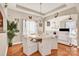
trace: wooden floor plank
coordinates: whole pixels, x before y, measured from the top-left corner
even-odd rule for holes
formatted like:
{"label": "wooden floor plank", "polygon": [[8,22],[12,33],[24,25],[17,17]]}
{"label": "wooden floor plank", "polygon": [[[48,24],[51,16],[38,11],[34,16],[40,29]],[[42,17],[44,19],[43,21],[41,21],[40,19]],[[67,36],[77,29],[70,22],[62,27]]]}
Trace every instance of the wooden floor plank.
{"label": "wooden floor plank", "polygon": [[[71,46],[73,47],[65,45],[59,43],[58,45],[58,49],[54,49],[52,50],[50,55],[47,56],[79,56],[79,49],[77,47]],[[16,44],[18,45],[13,45],[13,46],[8,48],[8,50],[7,55],[10,56],[28,56],[23,53],[23,49],[22,44]],[[30,56],[41,56],[41,55],[38,51],[33,54]]]}

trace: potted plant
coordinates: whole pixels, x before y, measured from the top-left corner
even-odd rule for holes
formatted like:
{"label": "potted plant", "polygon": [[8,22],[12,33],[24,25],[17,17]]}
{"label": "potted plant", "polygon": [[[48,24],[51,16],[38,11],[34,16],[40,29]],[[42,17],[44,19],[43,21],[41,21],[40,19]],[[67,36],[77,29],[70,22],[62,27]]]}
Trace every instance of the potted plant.
{"label": "potted plant", "polygon": [[17,23],[16,23],[13,21],[11,22],[7,20],[7,32],[8,42],[8,46],[11,47],[12,45],[12,40],[16,34],[15,33],[20,31],[17,29]]}

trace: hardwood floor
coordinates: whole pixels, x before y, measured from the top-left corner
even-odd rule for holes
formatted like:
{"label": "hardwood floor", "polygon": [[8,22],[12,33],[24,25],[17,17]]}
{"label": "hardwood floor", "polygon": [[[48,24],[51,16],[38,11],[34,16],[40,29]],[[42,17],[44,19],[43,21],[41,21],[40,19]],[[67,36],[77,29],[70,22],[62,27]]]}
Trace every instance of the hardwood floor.
{"label": "hardwood floor", "polygon": [[[47,56],[79,56],[79,49],[77,47],[71,46],[73,47],[65,45],[59,43],[58,45],[58,49],[56,49],[58,50],[54,49],[50,52],[53,52],[49,55]],[[22,44],[18,44],[16,45],[15,45],[11,47],[8,48],[8,50],[7,55],[10,56],[28,56],[23,53],[23,49]],[[41,56],[41,55],[38,51],[33,54],[30,56]]]}
{"label": "hardwood floor", "polygon": [[78,48],[73,46],[69,46],[62,44],[58,44],[58,56],[78,56],[79,55],[78,50]]}

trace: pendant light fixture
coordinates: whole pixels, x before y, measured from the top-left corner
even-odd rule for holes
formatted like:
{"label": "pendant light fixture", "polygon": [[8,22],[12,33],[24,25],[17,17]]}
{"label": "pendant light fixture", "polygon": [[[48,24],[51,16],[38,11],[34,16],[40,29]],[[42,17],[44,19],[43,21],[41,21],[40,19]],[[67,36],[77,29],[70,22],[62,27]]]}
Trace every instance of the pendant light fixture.
{"label": "pendant light fixture", "polygon": [[32,16],[28,16],[30,20],[31,18],[32,20]]}
{"label": "pendant light fixture", "polygon": [[[40,3],[40,16],[42,12],[42,3]],[[43,19],[41,15],[40,20],[42,20]]]}
{"label": "pendant light fixture", "polygon": [[8,5],[6,2],[4,6],[6,9]]}
{"label": "pendant light fixture", "polygon": [[59,14],[58,11],[55,15],[55,18],[57,18]]}
{"label": "pendant light fixture", "polygon": [[[42,16],[40,16],[39,25],[41,28],[42,26],[42,20],[43,20]],[[42,12],[42,3],[40,3],[40,15]]]}
{"label": "pendant light fixture", "polygon": [[71,16],[70,15],[69,20],[72,20]]}

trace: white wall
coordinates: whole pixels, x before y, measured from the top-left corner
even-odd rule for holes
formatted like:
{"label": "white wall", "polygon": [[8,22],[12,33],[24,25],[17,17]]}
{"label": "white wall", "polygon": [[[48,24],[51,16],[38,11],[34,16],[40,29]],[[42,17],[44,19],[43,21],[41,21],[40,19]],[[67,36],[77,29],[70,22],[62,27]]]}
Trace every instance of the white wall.
{"label": "white wall", "polygon": [[29,20],[29,17],[27,16],[32,16],[32,20],[34,20],[38,22],[38,21],[40,17],[33,15],[25,13],[24,13],[17,11],[9,9],[8,10],[8,20],[12,21],[16,21],[14,20],[16,19],[20,20],[18,22],[18,27],[17,25],[19,32],[13,39],[13,44],[16,44],[21,43],[22,39],[22,20],[26,20],[24,19]]}
{"label": "white wall", "polygon": [[6,23],[7,15],[7,9],[6,7],[5,9],[3,4],[0,4],[0,10],[2,14],[3,18],[3,32],[6,32],[7,30],[7,21]]}
{"label": "white wall", "polygon": [[[63,27],[65,26],[63,26],[70,16],[72,17],[73,21],[77,21],[77,19],[78,15],[76,14],[71,14],[73,15],[68,15],[60,16],[56,18],[50,19],[45,21],[45,30],[52,30],[53,28],[52,29],[53,25],[52,23],[55,22],[57,23],[55,23],[57,27],[58,28]],[[47,26],[47,21],[51,22],[50,23],[50,26]],[[63,22],[61,25],[62,20]]]}
{"label": "white wall", "polygon": [[[78,19],[78,14],[72,14],[72,15],[64,15],[64,16],[60,16],[61,17],[53,18],[53,19],[49,19],[49,20],[45,21],[45,31],[46,33],[49,34],[49,35],[52,34],[52,36],[54,31],[56,31],[57,33],[59,33],[59,28],[66,28],[66,26],[62,26],[67,24],[65,24],[68,20],[70,16],[71,16],[73,21],[76,21],[77,22],[77,19]],[[77,41],[77,37],[76,38],[73,38],[74,40],[72,42],[69,41],[71,40],[71,37],[69,36],[69,34],[67,35],[64,32],[63,34],[58,34],[59,37],[61,37],[61,39],[57,41],[65,44],[67,44],[67,45],[71,43],[74,41],[74,43],[72,44],[77,45],[77,42],[76,42]],[[56,22],[56,26],[55,27],[56,27],[56,29],[51,27],[55,24],[52,24],[52,22]],[[46,23],[47,23],[47,21],[49,21],[50,22],[50,26],[48,27]],[[62,38],[63,36],[65,39]],[[63,21],[63,23],[61,23]],[[66,37],[68,37],[68,39]],[[55,30],[52,29],[55,29]],[[57,26],[57,27],[56,26]],[[64,35],[64,36],[63,35]],[[76,35],[77,36],[77,35]]]}
{"label": "white wall", "polygon": [[77,37],[78,49],[79,47],[79,4],[77,4],[76,9],[77,7],[78,15],[77,26]]}
{"label": "white wall", "polygon": [[[10,20],[14,19],[14,18],[18,18],[19,20],[28,19],[28,17],[30,14],[27,14],[27,13],[22,13],[22,12],[19,12],[14,10],[11,10],[10,9],[8,10],[8,16],[10,17],[8,18]],[[63,9],[64,10],[58,11],[59,12],[59,16],[63,16],[62,21],[65,16],[64,15],[72,15],[72,14],[77,14],[77,10],[76,10],[76,7],[73,7],[73,6],[71,7],[69,6],[69,8]],[[49,20],[54,18],[54,15],[53,15],[54,13],[50,14],[51,15],[46,17],[46,20],[50,19]],[[33,20],[36,20],[38,18],[39,19],[39,17],[38,16],[33,15],[34,16],[33,18]],[[18,42],[21,41],[18,36],[18,39],[16,38],[16,40],[14,39],[14,42]],[[43,29],[38,27],[38,29],[43,30],[45,27]],[[17,35],[22,36],[20,35],[22,32],[21,32]],[[19,27],[20,30],[22,27]],[[57,21],[59,20],[59,17]],[[56,13],[57,11],[55,12]],[[69,17],[69,16],[66,16]],[[60,20],[61,20],[61,17]],[[75,19],[73,18],[75,20]],[[73,17],[73,16],[72,16]],[[74,16],[75,17],[75,16]],[[21,30],[22,31],[22,30]]]}
{"label": "white wall", "polygon": [[0,33],[0,56],[6,56],[7,54],[8,45],[7,38],[7,21],[6,23],[7,17],[7,8],[5,8],[3,4],[0,4],[0,12],[2,13],[3,19],[3,32]]}
{"label": "white wall", "polygon": [[8,45],[7,42],[7,37],[6,33],[0,33],[0,56],[6,56],[7,54]]}

